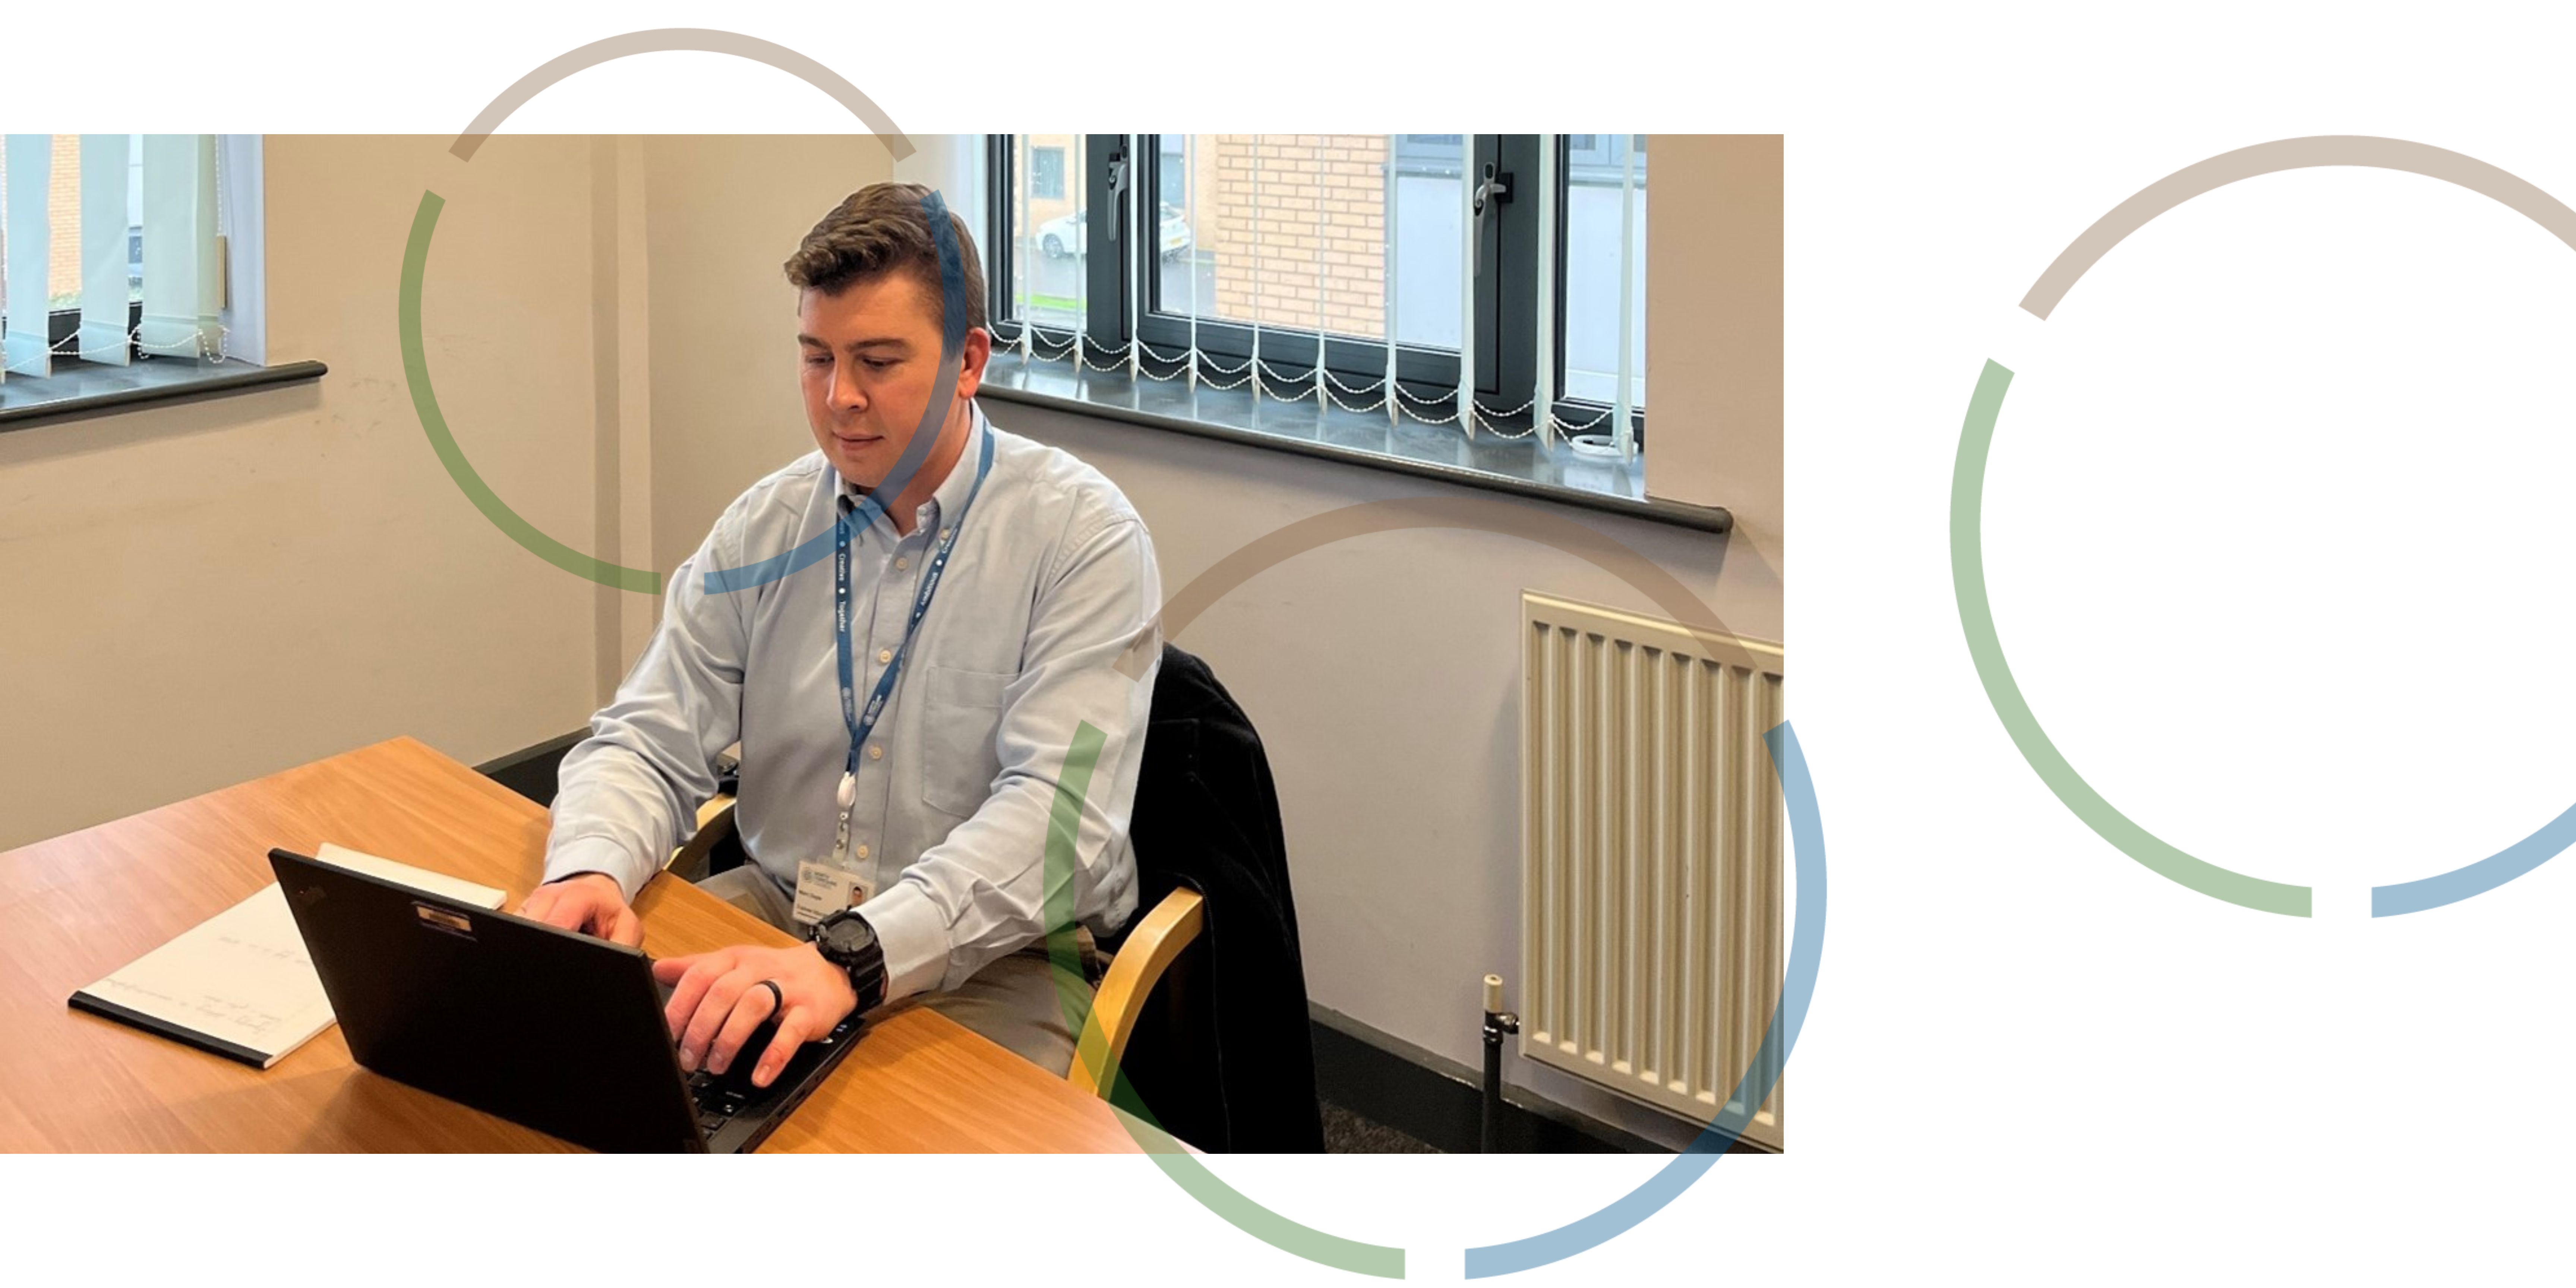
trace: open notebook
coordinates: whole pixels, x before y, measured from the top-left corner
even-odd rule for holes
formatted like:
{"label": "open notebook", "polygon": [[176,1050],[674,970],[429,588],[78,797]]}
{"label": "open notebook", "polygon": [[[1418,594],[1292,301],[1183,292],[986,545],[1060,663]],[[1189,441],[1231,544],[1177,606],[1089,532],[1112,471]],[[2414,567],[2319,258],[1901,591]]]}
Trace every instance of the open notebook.
{"label": "open notebook", "polygon": [[[332,1023],[335,1018],[280,887],[273,882],[260,891],[70,997],[70,1005],[265,1069]],[[461,902],[496,909],[506,900],[503,891],[325,843],[315,856],[319,860]]]}

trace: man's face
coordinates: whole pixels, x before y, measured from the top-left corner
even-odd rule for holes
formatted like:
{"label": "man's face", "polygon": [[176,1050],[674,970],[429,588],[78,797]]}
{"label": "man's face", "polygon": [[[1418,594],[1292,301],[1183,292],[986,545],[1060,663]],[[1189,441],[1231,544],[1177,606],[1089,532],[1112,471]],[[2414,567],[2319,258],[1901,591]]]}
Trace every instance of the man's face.
{"label": "man's face", "polygon": [[[835,295],[811,289],[801,291],[798,314],[802,390],[810,424],[825,456],[845,480],[868,489],[882,484],[911,441],[934,391],[940,370],[941,338],[930,293],[908,274],[891,273],[849,285]],[[965,405],[976,394],[991,342],[981,329],[968,331],[951,413],[932,432],[969,421]]]}

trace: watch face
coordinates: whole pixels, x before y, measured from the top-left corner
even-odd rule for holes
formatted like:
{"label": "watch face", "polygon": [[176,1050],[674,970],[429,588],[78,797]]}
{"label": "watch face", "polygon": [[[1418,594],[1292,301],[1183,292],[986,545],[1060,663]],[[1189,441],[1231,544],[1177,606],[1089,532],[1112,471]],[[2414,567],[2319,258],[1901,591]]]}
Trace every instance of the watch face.
{"label": "watch face", "polygon": [[824,949],[837,955],[855,954],[873,943],[875,938],[872,929],[863,918],[853,914],[843,914],[830,919],[822,928],[822,940]]}

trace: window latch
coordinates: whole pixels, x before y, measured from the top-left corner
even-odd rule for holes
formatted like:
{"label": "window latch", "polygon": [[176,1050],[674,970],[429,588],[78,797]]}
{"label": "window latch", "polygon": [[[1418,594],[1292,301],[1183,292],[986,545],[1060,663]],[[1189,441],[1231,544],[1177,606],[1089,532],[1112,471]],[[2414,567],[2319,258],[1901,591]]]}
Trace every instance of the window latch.
{"label": "window latch", "polygon": [[1123,149],[1110,157],[1107,170],[1110,213],[1106,221],[1108,237],[1113,244],[1117,243],[1123,210],[1119,202],[1126,187],[1128,162]]}
{"label": "window latch", "polygon": [[1496,163],[1488,162],[1482,165],[1482,180],[1473,191],[1472,213],[1480,217],[1485,213],[1489,199],[1498,203],[1511,200],[1511,176],[1507,173],[1498,174]]}

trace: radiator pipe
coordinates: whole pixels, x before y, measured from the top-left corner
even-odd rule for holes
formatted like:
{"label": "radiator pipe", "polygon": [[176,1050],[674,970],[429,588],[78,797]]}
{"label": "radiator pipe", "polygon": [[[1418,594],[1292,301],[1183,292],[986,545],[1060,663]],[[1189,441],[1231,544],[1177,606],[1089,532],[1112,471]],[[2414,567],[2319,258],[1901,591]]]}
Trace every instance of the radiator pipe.
{"label": "radiator pipe", "polygon": [[1483,1032],[1484,1050],[1480,1146],[1483,1153],[1497,1153],[1503,1103],[1501,1069],[1504,1036],[1520,1031],[1517,1015],[1502,1010],[1503,980],[1498,974],[1488,974],[1484,979],[1484,1001]]}

